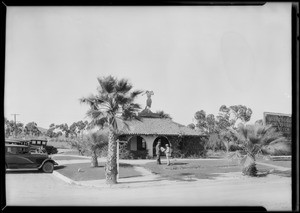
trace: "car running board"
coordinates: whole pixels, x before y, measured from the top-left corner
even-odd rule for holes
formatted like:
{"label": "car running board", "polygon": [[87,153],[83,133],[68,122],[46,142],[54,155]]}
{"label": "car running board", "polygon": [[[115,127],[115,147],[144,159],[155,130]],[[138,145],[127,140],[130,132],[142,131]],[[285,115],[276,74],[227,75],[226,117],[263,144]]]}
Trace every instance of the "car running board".
{"label": "car running board", "polygon": [[15,169],[7,168],[6,171],[28,171],[39,170],[39,168],[27,168]]}

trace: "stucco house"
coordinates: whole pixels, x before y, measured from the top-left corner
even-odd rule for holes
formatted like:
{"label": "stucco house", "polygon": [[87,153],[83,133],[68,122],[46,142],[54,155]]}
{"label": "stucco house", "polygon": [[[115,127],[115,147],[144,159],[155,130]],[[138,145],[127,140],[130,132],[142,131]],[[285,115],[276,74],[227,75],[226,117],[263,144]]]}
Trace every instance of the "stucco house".
{"label": "stucco house", "polygon": [[119,137],[120,144],[125,143],[131,151],[146,150],[148,151],[148,156],[151,157],[155,156],[155,147],[157,144],[158,139],[161,139],[162,146],[168,143],[172,147],[175,149],[180,149],[182,145],[177,143],[180,141],[178,139],[185,141],[181,139],[189,139],[185,140],[187,144],[190,139],[196,139],[199,143],[203,142],[206,135],[200,132],[175,122],[169,118],[163,118],[158,114],[154,113],[149,109],[145,109],[139,113],[140,120],[135,120],[127,121],[128,126],[124,127],[121,131],[122,133]]}

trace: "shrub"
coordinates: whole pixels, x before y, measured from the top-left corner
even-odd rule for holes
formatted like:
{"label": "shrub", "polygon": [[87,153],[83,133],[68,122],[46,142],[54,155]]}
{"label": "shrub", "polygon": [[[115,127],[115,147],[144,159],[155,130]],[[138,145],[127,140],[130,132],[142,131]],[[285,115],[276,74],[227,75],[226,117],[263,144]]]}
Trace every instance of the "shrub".
{"label": "shrub", "polygon": [[263,147],[262,150],[263,153],[275,156],[286,155],[291,155],[291,142],[286,142],[282,141],[284,142],[279,142],[273,145]]}
{"label": "shrub", "polygon": [[148,154],[148,150],[138,150],[134,151],[130,151],[131,155],[132,153],[133,159],[146,159],[146,158]]}
{"label": "shrub", "polygon": [[191,156],[196,157],[205,157],[206,153],[206,149],[204,147],[205,141],[198,138],[192,137],[184,137],[181,142],[181,153],[183,157],[187,157]]}
{"label": "shrub", "polygon": [[126,149],[124,150],[122,150],[122,153],[120,150],[120,156],[119,154],[120,159],[133,159],[133,155],[130,150]]}
{"label": "shrub", "polygon": [[50,154],[54,154],[58,153],[58,151],[56,147],[47,145],[45,148],[47,153]]}

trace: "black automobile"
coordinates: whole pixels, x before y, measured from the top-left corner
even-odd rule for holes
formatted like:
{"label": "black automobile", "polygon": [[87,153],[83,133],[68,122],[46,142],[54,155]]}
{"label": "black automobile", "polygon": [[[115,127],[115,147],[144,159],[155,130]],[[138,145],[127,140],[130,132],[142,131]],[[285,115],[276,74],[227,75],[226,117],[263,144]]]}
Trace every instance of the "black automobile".
{"label": "black automobile", "polygon": [[40,153],[35,151],[30,148],[30,146],[25,145],[11,144],[5,143],[5,161],[6,169],[7,171],[20,170],[41,170],[46,173],[52,173],[54,169],[54,165],[58,165],[54,160],[49,157],[47,153],[40,152]]}

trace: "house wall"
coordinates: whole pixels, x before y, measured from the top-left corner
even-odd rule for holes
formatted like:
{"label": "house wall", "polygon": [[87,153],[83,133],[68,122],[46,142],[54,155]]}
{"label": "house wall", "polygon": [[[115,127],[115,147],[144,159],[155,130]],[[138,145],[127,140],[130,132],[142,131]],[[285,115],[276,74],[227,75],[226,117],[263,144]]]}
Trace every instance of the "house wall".
{"label": "house wall", "polygon": [[148,155],[152,157],[153,157],[153,143],[156,137],[157,136],[149,136],[141,135],[141,137],[145,139],[146,143],[146,146],[148,151]]}
{"label": "house wall", "polygon": [[136,151],[137,149],[137,137],[132,137],[130,141],[130,150]]}

